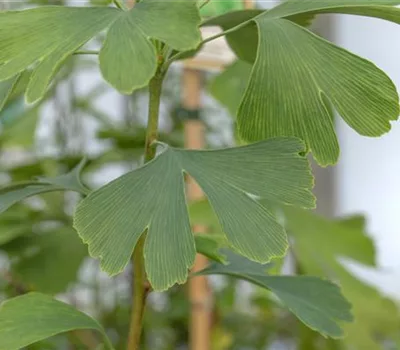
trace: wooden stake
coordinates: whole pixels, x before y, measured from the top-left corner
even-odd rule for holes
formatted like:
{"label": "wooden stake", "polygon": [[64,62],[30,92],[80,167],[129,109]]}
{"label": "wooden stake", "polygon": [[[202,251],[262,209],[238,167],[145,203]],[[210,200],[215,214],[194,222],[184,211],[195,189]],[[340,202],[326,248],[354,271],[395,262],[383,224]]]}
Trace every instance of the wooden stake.
{"label": "wooden stake", "polygon": [[[189,296],[191,304],[190,344],[190,350],[210,350],[212,305],[212,297],[207,278],[204,276],[194,278],[189,281]],[[185,68],[183,75],[183,100],[184,108],[191,110],[199,110],[200,104],[202,79],[200,71]],[[185,146],[189,149],[200,149],[204,147],[204,124],[199,120],[189,120],[185,122]],[[201,189],[194,180],[188,177],[187,188],[187,192],[189,201],[199,200],[203,198],[203,194]],[[206,267],[208,263],[204,256],[197,254],[193,271],[199,271]],[[205,232],[205,227],[197,226],[193,228],[194,232]]]}
{"label": "wooden stake", "polygon": [[254,6],[254,1],[252,0],[243,0],[245,10],[246,9],[252,9]]}

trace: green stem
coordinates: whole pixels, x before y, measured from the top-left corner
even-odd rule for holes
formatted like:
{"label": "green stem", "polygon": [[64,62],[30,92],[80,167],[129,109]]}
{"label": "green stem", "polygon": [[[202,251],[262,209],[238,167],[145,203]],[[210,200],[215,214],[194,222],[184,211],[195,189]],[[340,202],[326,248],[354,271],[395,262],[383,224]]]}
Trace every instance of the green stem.
{"label": "green stem", "polygon": [[98,55],[99,53],[99,51],[91,50],[78,50],[73,53],[73,55]]}
{"label": "green stem", "polygon": [[[257,16],[253,18],[245,21],[227,30],[221,32],[213,36],[207,38],[202,41],[198,46],[198,48],[199,48],[205,44],[221,37],[232,33],[246,26],[250,23],[256,18],[259,16]],[[165,64],[166,69],[175,61],[183,57],[192,50],[188,50],[190,51],[182,51],[178,52],[167,60]]]}
{"label": "green stem", "polygon": [[[135,248],[132,259],[133,265],[133,288],[131,320],[127,350],[137,350],[139,349],[143,323],[143,318],[146,300],[150,287],[147,281],[144,263],[144,255],[143,253],[146,231],[139,240]],[[145,145],[145,162],[152,160],[156,154],[156,150],[152,143],[157,140],[158,130],[159,111],[161,99],[162,85],[164,77],[164,73],[159,70],[150,82],[149,87],[150,98],[149,99],[149,107],[148,122]]]}

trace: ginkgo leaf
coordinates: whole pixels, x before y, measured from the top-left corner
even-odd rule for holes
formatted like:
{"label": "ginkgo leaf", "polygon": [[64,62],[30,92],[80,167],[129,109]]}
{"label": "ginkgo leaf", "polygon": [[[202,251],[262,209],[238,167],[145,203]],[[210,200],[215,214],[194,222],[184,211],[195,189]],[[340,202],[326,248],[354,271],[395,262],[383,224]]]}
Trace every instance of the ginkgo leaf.
{"label": "ginkgo leaf", "polygon": [[352,315],[350,311],[351,306],[343,296],[338,286],[328,281],[314,277],[302,276],[271,276],[267,275],[266,271],[269,266],[261,265],[250,261],[242,257],[227,252],[229,264],[223,265],[217,263],[213,263],[204,270],[197,273],[195,275],[202,275],[219,274],[228,275],[246,280],[257,285],[270,290],[303,322],[309,327],[321,333],[322,335],[336,338],[343,337],[343,332],[338,322],[348,322],[352,321]]}
{"label": "ginkgo leaf", "polygon": [[0,81],[8,79],[34,64],[38,63],[33,73],[27,89],[27,100],[33,102],[42,97],[51,79],[68,56],[113,22],[121,12],[115,9],[102,7],[94,8],[74,8],[50,6],[20,11],[0,12]]}
{"label": "ginkgo leaf", "polygon": [[[311,15],[322,13],[345,13],[376,17],[400,23],[400,9],[387,5],[398,5],[400,1],[342,0],[300,1],[300,0],[285,2],[246,21],[233,24],[239,29],[230,34],[230,45],[240,57],[249,61],[255,60],[249,83],[238,112],[238,126],[240,135],[248,142],[276,136],[297,136],[304,140],[320,165],[328,165],[336,162],[339,154],[339,147],[333,124],[333,117],[330,104],[355,131],[366,136],[379,136],[389,131],[391,126],[391,121],[397,120],[399,113],[399,99],[395,86],[387,76],[373,64],[355,55],[328,42],[291,20],[292,16]],[[229,14],[224,18],[214,19],[213,23],[226,28]],[[239,39],[244,35],[250,35],[250,27],[256,39]]]}
{"label": "ginkgo leaf", "polygon": [[28,102],[34,102],[42,98],[52,78],[69,56],[99,33],[108,28],[109,33],[100,55],[101,70],[106,80],[121,92],[130,93],[133,89],[147,85],[155,72],[157,61],[156,50],[150,38],[159,39],[177,50],[188,50],[196,48],[200,42],[201,36],[198,27],[201,19],[194,1],[161,2],[156,0],[143,0],[128,12],[108,7],[78,7],[50,6],[20,11],[8,11],[0,13],[0,81],[9,79],[30,66],[35,65],[26,93]]}
{"label": "ginkgo leaf", "polygon": [[32,181],[17,183],[0,188],[0,214],[16,203],[29,197],[44,193],[58,191],[73,191],[84,194],[88,194],[88,189],[81,183],[80,176],[81,173],[86,161],[84,160],[69,173],[53,178],[41,178],[37,181]]}
{"label": "ginkgo leaf", "polygon": [[146,272],[154,290],[164,290],[176,283],[186,282],[188,270],[193,264],[195,253],[194,239],[191,229],[185,200],[183,171],[193,177],[202,188],[209,200],[233,249],[255,261],[266,262],[276,256],[283,256],[287,248],[287,242],[285,232],[270,210],[257,202],[253,196],[265,198],[272,202],[307,207],[314,207],[314,198],[310,191],[313,182],[307,160],[298,154],[304,150],[302,143],[297,139],[281,138],[266,141],[243,147],[211,151],[194,151],[171,148],[164,144],[164,151],[154,160],[142,167],[121,177],[89,195],[79,204],[74,217],[74,225],[84,242],[88,243],[90,255],[101,259],[101,268],[112,275],[121,272],[128,263],[135,245],[143,232],[147,229],[144,251]]}
{"label": "ginkgo leaf", "polygon": [[100,64],[103,75],[108,82],[123,93],[131,93],[135,89],[146,86],[155,74],[158,60],[156,50],[149,38],[159,39],[169,45],[176,50],[184,51],[196,48],[201,40],[201,34],[198,28],[201,20],[195,1],[173,1],[146,0],[140,2],[129,12],[123,14],[110,29],[103,47],[100,53]]}
{"label": "ginkgo leaf", "polygon": [[8,99],[11,94],[14,87],[19,78],[19,74],[5,81],[1,81],[0,84],[0,113],[1,111],[5,105]]}
{"label": "ginkgo leaf", "polygon": [[58,334],[80,329],[88,329],[97,331],[102,334],[107,350],[114,350],[101,325],[94,319],[71,306],[56,300],[49,296],[38,293],[29,293],[12,299],[7,300],[0,305],[0,350],[18,350],[37,342]]}

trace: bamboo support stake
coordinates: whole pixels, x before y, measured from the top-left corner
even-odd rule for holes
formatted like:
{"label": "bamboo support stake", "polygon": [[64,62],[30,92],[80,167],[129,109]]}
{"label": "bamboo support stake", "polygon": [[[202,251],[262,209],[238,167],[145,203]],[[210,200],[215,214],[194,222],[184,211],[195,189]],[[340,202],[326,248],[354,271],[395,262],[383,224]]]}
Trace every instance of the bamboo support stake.
{"label": "bamboo support stake", "polygon": [[[194,278],[189,281],[189,296],[191,304],[190,343],[190,350],[210,350],[211,340],[212,297],[207,278],[204,276]],[[200,106],[201,89],[202,79],[200,71],[186,68],[183,74],[183,100],[184,108],[191,110],[198,110]],[[200,149],[204,147],[204,124],[199,120],[189,120],[185,122],[185,146],[189,149]],[[201,189],[194,180],[188,177],[187,186],[187,192],[189,201],[199,200],[203,198],[203,194]],[[199,271],[206,267],[208,263],[204,256],[197,254],[193,271]],[[205,227],[198,226],[192,228],[196,232],[205,232]]]}
{"label": "bamboo support stake", "polygon": [[246,9],[250,9],[254,8],[254,1],[252,0],[243,0],[245,10]]}

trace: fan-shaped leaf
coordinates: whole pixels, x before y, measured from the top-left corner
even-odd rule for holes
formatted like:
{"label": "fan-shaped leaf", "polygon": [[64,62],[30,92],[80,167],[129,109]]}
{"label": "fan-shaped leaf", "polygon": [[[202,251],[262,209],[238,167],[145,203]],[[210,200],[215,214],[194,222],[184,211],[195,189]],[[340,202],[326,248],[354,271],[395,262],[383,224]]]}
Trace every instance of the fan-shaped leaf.
{"label": "fan-shaped leaf", "polygon": [[176,50],[186,50],[195,49],[201,41],[201,36],[198,26],[200,25],[201,19],[194,1],[165,2],[157,0],[146,0],[139,3],[129,12],[123,14],[110,29],[100,55],[100,62],[103,75],[113,86],[122,92],[130,94],[135,89],[146,86],[156,71],[158,58],[155,47],[149,38],[156,38],[166,43]]}
{"label": "fan-shaped leaf", "polygon": [[97,34],[108,26],[118,17],[120,11],[109,8],[73,8],[52,6],[20,11],[4,12],[0,13],[0,80],[8,79],[35,63],[39,63],[33,73],[27,89],[27,95],[28,101],[33,102],[42,97],[50,80],[67,57]]}
{"label": "fan-shaped leaf", "polygon": [[305,1],[296,0],[286,2],[274,8],[240,22],[237,15],[231,20],[228,14],[209,21],[225,28],[232,28],[242,23],[238,30],[229,34],[228,41],[240,58],[250,61],[255,60],[250,80],[238,113],[238,124],[240,135],[248,142],[276,136],[296,136],[302,138],[313,152],[317,161],[322,165],[335,163],[339,154],[339,148],[333,125],[330,103],[349,125],[363,136],[379,136],[390,130],[390,121],[397,120],[399,113],[399,100],[395,86],[385,74],[371,63],[331,44],[295,23],[292,17],[322,13],[346,13],[380,18],[400,23],[400,9],[387,5],[398,5],[400,1],[337,0]]}
{"label": "fan-shaped leaf", "polygon": [[42,98],[51,79],[68,57],[100,32],[110,27],[109,33],[100,55],[101,69],[106,80],[122,92],[129,93],[134,89],[146,85],[154,74],[157,62],[156,51],[149,38],[156,38],[168,44],[176,50],[188,50],[196,48],[201,39],[199,28],[200,16],[194,1],[161,2],[154,0],[143,0],[129,12],[107,7],[63,7],[51,6],[21,11],[0,12],[0,81],[9,79],[32,65],[36,65],[27,88],[27,98],[30,103]]}
{"label": "fan-shaped leaf", "polygon": [[108,350],[113,349],[102,327],[98,322],[87,315],[77,310],[71,306],[40,293],[30,293],[6,301],[0,305],[0,350],[18,350],[39,341],[61,333],[79,329],[90,329],[98,331],[103,335],[106,346]]}
{"label": "fan-shaped leaf", "polygon": [[194,240],[191,230],[185,201],[183,171],[187,172],[199,183],[209,200],[231,245],[235,250],[253,260],[266,262],[275,256],[281,256],[285,253],[287,246],[285,233],[272,212],[257,202],[253,196],[266,198],[272,202],[310,207],[314,206],[314,200],[310,191],[312,180],[307,160],[298,155],[303,151],[303,145],[296,139],[274,139],[248,146],[214,151],[192,151],[176,149],[165,146],[165,151],[155,159],[137,170],[123,176],[91,194],[79,204],[73,221],[78,232],[89,247],[90,254],[101,259],[102,268],[110,274],[117,274],[125,267],[139,238],[146,229],[148,230],[144,250],[146,271],[154,289],[163,290],[177,282],[182,283],[187,279],[187,271],[193,264],[195,253]]}
{"label": "fan-shaped leaf", "polygon": [[229,265],[223,265],[214,263],[204,270],[195,275],[223,274],[243,279],[270,290],[303,322],[308,326],[326,336],[337,338],[343,336],[343,332],[338,323],[342,321],[352,322],[352,316],[350,312],[350,305],[342,295],[338,286],[330,282],[313,277],[303,276],[269,276],[265,273],[268,266],[263,266],[236,255],[228,254]]}

